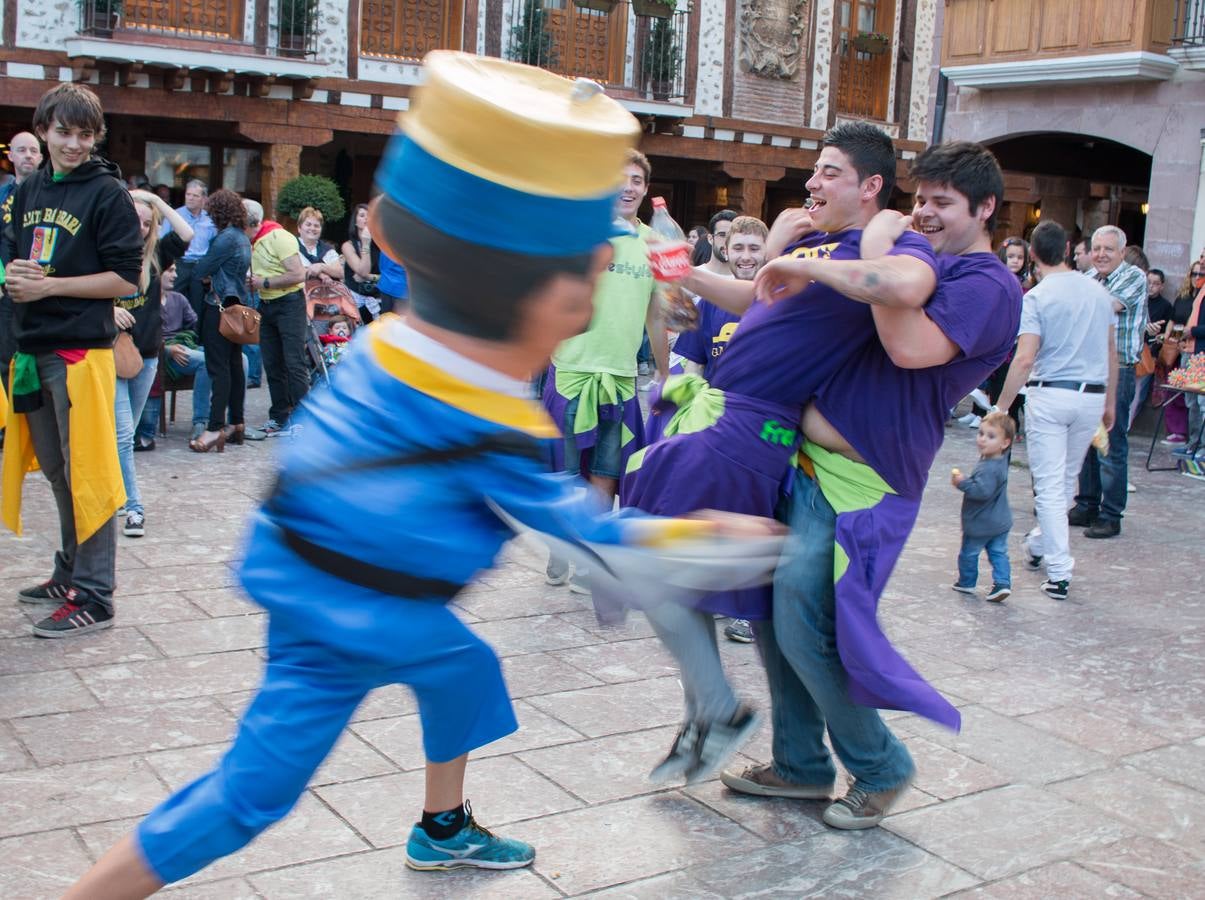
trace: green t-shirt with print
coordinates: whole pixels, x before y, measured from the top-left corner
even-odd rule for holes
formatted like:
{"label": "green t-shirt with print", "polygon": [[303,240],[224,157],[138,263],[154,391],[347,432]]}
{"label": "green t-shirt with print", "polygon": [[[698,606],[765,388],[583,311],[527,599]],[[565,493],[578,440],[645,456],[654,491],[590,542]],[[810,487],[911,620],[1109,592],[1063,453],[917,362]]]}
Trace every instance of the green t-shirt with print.
{"label": "green t-shirt with print", "polygon": [[643,337],[648,306],[654,290],[654,280],[648,264],[646,239],[654,232],[647,225],[637,223],[637,234],[612,238],[613,258],[607,270],[601,274],[595,287],[593,319],[587,331],[561,343],[552,357],[557,370],[599,373],[635,378],[637,368],[637,356]]}

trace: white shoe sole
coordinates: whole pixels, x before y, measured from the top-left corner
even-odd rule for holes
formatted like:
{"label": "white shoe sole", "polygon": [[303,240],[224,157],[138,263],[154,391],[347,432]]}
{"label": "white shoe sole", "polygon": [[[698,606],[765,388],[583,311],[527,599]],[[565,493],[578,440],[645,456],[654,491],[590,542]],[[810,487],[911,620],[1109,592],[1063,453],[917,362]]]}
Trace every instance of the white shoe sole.
{"label": "white shoe sole", "polygon": [[524,861],[500,862],[472,859],[451,859],[444,862],[435,863],[415,860],[407,853],[405,862],[408,868],[418,871],[448,871],[461,868],[475,868],[497,870],[504,870],[522,868],[532,865],[534,858]]}
{"label": "white shoe sole", "polygon": [[951,585],[952,589],[957,592],[969,595],[975,595],[977,590],[973,587],[968,587],[956,585]]}

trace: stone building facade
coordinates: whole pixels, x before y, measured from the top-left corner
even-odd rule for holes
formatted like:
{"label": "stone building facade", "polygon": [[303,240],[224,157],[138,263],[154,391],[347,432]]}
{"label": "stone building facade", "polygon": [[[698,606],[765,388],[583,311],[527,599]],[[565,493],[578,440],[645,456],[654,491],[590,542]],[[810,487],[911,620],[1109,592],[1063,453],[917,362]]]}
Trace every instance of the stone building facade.
{"label": "stone building facade", "polygon": [[939,0],[677,0],[550,0],[123,0],[2,0],[0,7],[0,140],[25,127],[38,97],[53,84],[70,80],[93,85],[111,117],[107,153],[128,173],[147,171],[153,182],[166,177],[179,192],[186,177],[197,176],[271,203],[281,184],[298,171],[329,175],[339,182],[352,202],[366,199],[385,142],[421,75],[421,56],[430,49],[449,48],[519,59],[571,76],[592,77],[642,120],[645,149],[654,162],[654,190],[667,196],[677,217],[691,224],[726,206],[769,217],[800,199],[824,129],[841,120],[857,118],[879,122],[895,139],[901,174],[927,139],[930,98],[929,60],[933,53]]}

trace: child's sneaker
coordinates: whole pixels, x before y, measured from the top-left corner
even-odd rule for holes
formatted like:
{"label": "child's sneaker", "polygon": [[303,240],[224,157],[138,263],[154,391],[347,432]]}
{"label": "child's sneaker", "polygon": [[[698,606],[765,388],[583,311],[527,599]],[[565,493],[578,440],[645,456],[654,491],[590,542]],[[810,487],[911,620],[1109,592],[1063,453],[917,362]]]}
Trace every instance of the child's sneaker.
{"label": "child's sneaker", "polygon": [[745,619],[734,619],[724,628],[724,633],[727,639],[735,642],[746,643],[752,643],[754,640],[754,635],[749,621]]}
{"label": "child's sneaker", "polygon": [[476,823],[466,800],[465,807],[469,818],[461,830],[446,840],[437,840],[430,837],[418,822],[413,826],[406,848],[406,866],[416,870],[446,870],[463,867],[474,867],[488,869],[513,869],[531,865],[536,855],[532,846],[521,841],[499,837]]}
{"label": "child's sneaker", "polygon": [[123,534],[128,537],[142,537],[145,533],[145,521],[143,513],[139,511],[132,511],[127,514],[125,523],[123,529]]}
{"label": "child's sneaker", "polygon": [[34,636],[46,638],[61,638],[78,636],[94,631],[110,628],[113,624],[113,613],[97,602],[71,589],[69,598],[51,615],[35,624],[32,629]]}
{"label": "child's sneaker", "polygon": [[20,602],[29,604],[50,605],[58,606],[73,596],[71,585],[48,580],[40,584],[18,590],[18,598]]}
{"label": "child's sneaker", "polygon": [[667,755],[649,774],[648,779],[655,784],[661,784],[682,776],[697,763],[699,746],[700,730],[696,723],[691,722],[683,725],[679,731]]}
{"label": "child's sneaker", "polygon": [[1011,589],[1009,585],[994,583],[986,598],[988,601],[997,602],[1002,602],[1011,595]]}
{"label": "child's sneaker", "polygon": [[691,784],[704,781],[716,775],[731,758],[753,735],[760,726],[762,718],[755,709],[742,704],[727,723],[715,722],[701,726],[695,764],[686,773],[686,783]]}
{"label": "child's sneaker", "polygon": [[974,595],[976,591],[975,584],[967,585],[963,584],[960,582],[956,582],[951,586],[953,590],[965,594]]}
{"label": "child's sneaker", "polygon": [[1040,569],[1042,564],[1043,556],[1033,552],[1031,543],[1031,539],[1035,538],[1041,531],[1036,527],[1024,535],[1021,541],[1021,545],[1025,559],[1025,564],[1028,569],[1036,571]]}
{"label": "child's sneaker", "polygon": [[1043,592],[1052,598],[1058,600],[1063,600],[1067,599],[1069,591],[1069,580],[1063,580],[1056,581],[1052,580],[1048,580],[1039,587]]}

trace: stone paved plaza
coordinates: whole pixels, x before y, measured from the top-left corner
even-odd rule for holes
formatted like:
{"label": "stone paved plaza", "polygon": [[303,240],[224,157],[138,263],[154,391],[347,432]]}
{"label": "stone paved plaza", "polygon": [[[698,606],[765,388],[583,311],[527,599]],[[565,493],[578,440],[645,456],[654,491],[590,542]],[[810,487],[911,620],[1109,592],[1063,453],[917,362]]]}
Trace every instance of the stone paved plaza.
{"label": "stone paved plaza", "polygon": [[[916,666],[963,710],[960,736],[907,715],[888,714],[919,765],[916,784],[884,827],[861,833],[836,833],[820,823],[820,802],[754,800],[731,794],[716,781],[685,789],[654,787],[644,777],[670,743],[682,707],[674,669],[645,624],[632,620],[626,630],[602,630],[582,597],[544,585],[539,553],[516,545],[455,606],[502,655],[522,730],[478,753],[469,768],[468,793],[483,822],[538,846],[535,867],[511,873],[416,874],[403,865],[403,842],[421,804],[423,763],[414,700],[404,688],[373,693],[291,816],[248,848],[172,889],[187,898],[549,898],[593,893],[608,898],[832,897],[1173,898],[1205,896],[1205,602],[1200,586],[1205,528],[1205,486],[1174,473],[1147,473],[1137,459],[1123,537],[1101,542],[1073,539],[1079,569],[1069,601],[1046,599],[1013,542],[1014,596],[1001,607],[950,591],[959,537],[957,492],[948,486],[949,467],[974,465],[972,431],[950,429],[916,530],[882,605],[884,626]],[[0,898],[54,897],[167,793],[203,771],[223,749],[262,669],[264,617],[236,588],[231,571],[246,516],[272,467],[273,441],[203,457],[187,452],[184,422],[138,463],[147,506],[148,536],[118,541],[118,627],[80,640],[43,641],[28,635],[32,614],[14,601],[18,587],[46,578],[57,531],[48,489],[40,476],[29,480],[25,538],[0,534]],[[769,705],[754,646],[723,643],[731,676],[747,696]],[[1011,487],[1018,536],[1030,527],[1028,472],[1015,466]],[[769,735],[765,728],[745,751],[755,761],[768,759]],[[266,390],[248,395],[262,415]]]}

